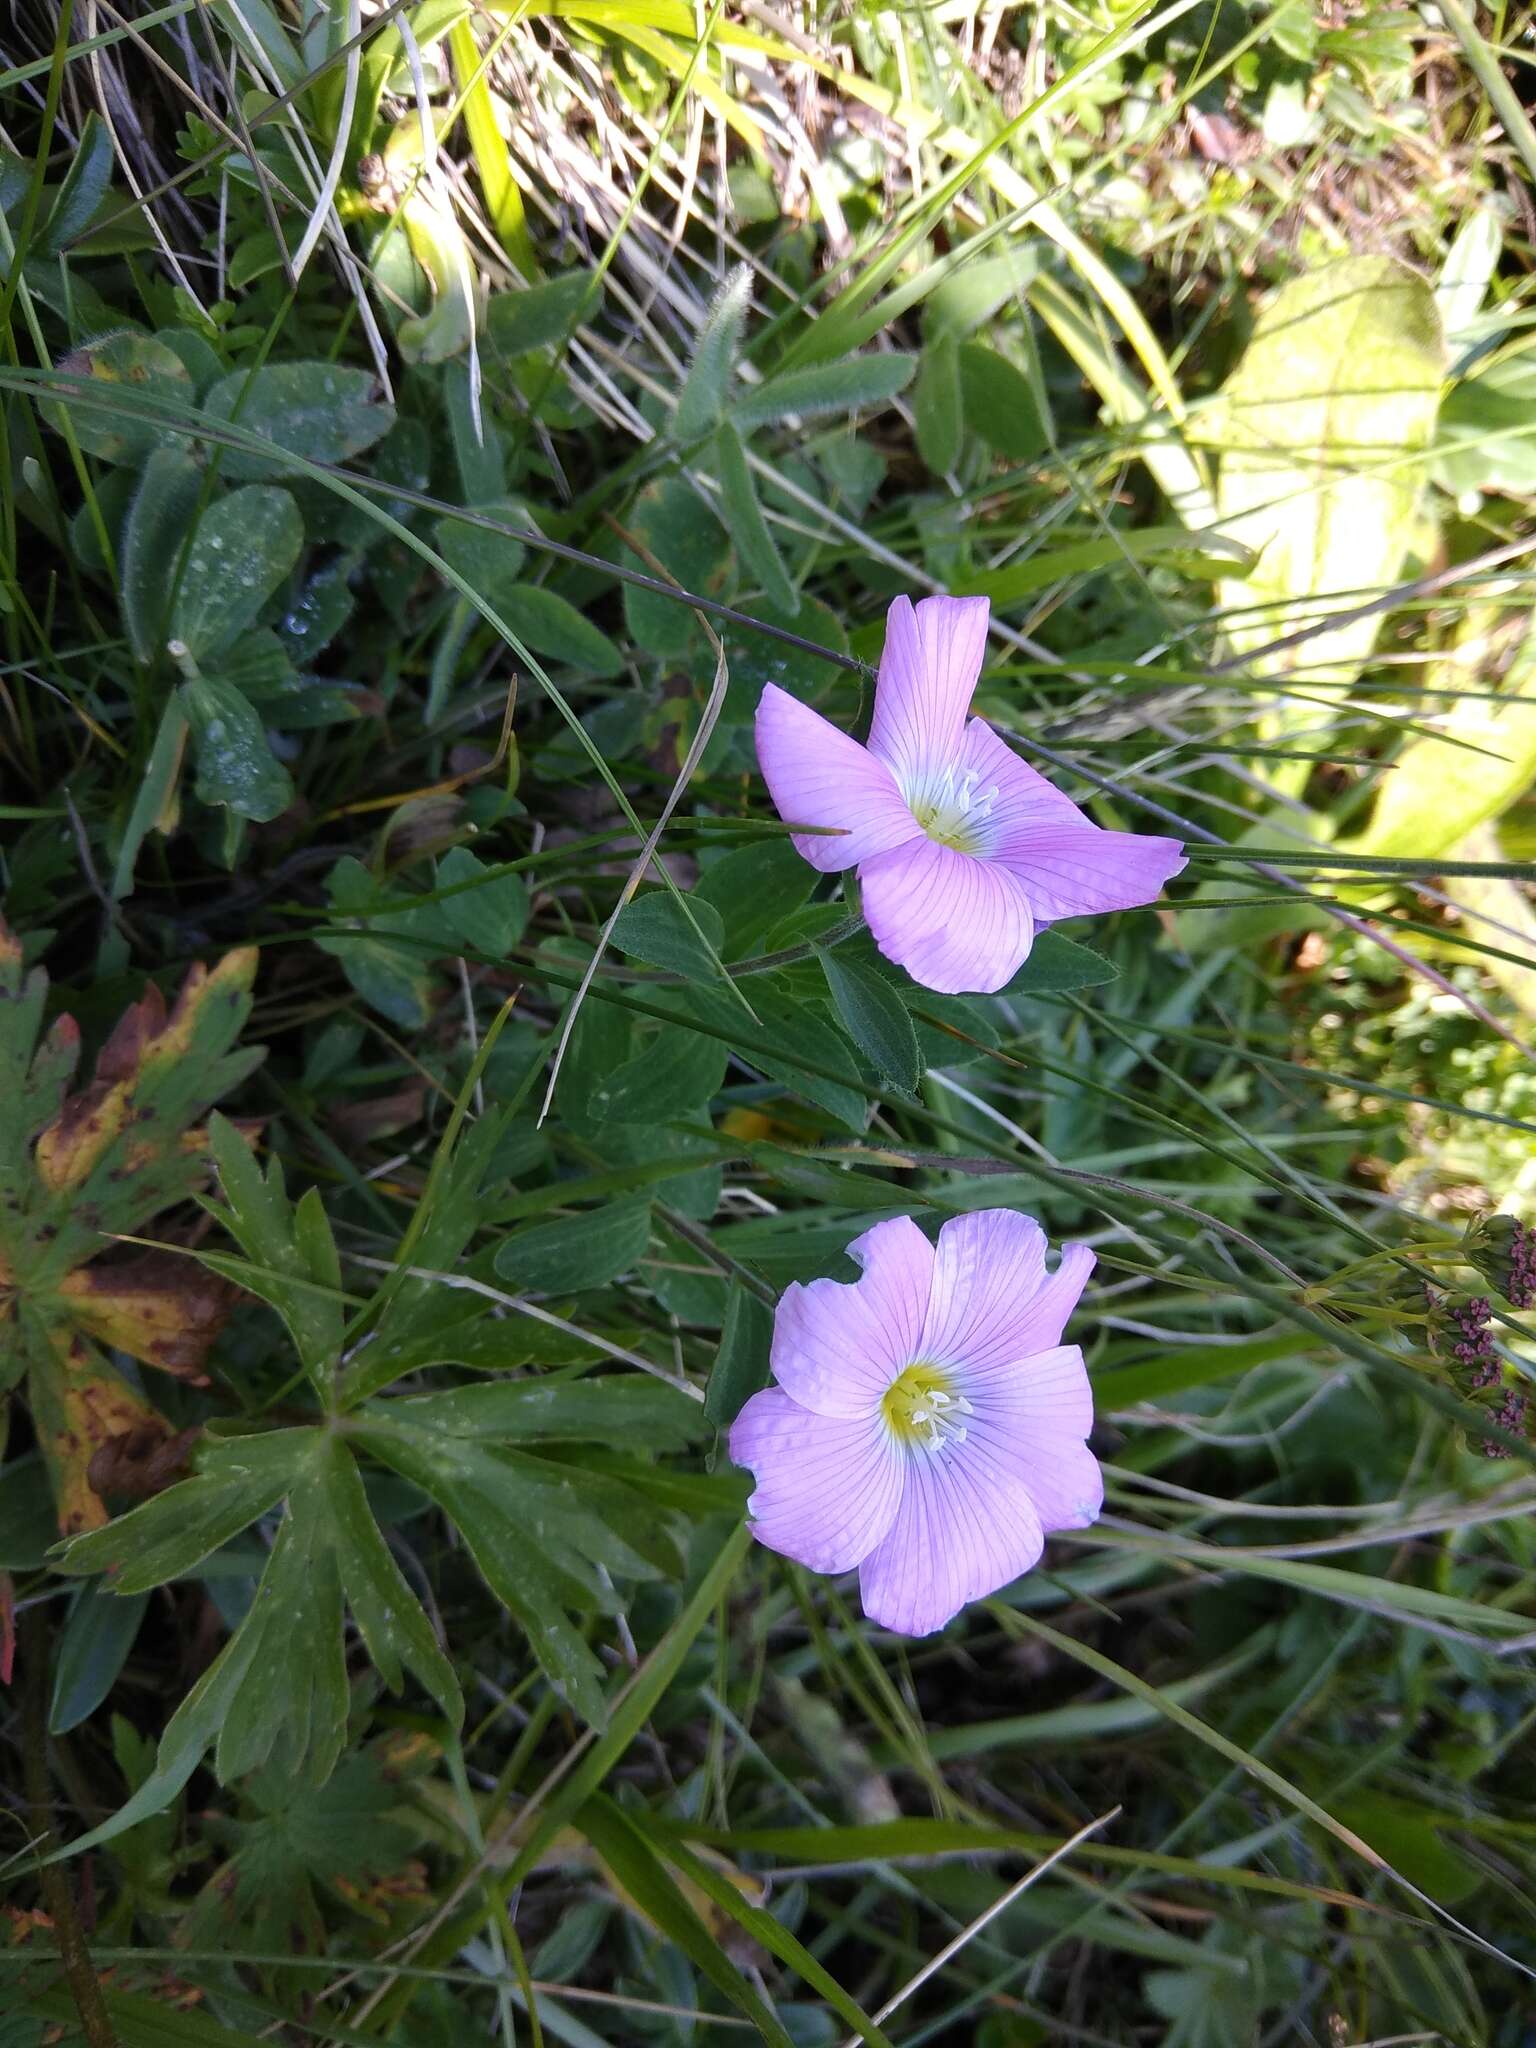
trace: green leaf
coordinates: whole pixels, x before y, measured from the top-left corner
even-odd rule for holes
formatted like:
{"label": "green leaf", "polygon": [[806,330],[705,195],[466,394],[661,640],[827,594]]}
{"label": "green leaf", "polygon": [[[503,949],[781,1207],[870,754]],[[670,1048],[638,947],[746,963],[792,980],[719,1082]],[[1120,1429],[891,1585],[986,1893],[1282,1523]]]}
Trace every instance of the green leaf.
{"label": "green leaf", "polygon": [[1038,933],[1027,959],[1001,993],[1005,995],[1034,995],[1064,992],[1107,984],[1118,979],[1119,970],[1104,956],[1051,930]]}
{"label": "green leaf", "polygon": [[58,1642],[48,1729],[55,1735],[65,1734],[89,1718],[116,1682],[137,1635],[148,1600],[147,1594],[123,1596],[87,1585],[76,1595]]}
{"label": "green leaf", "polygon": [[1459,495],[1468,491],[1487,491],[1523,498],[1536,490],[1536,352],[1526,346],[1508,351],[1451,387],[1438,419],[1434,470],[1441,487]]}
{"label": "green leaf", "polygon": [[837,1012],[853,1041],[887,1084],[908,1095],[915,1092],[923,1067],[915,1031],[901,996],[886,978],[873,969],[840,958],[836,951],[817,952]]}
{"label": "green leaf", "polygon": [[313,1433],[303,1430],[283,1430],[248,1436],[208,1440],[199,1452],[199,1471],[106,1525],[66,1541],[55,1557],[56,1569],[68,1574],[103,1573],[115,1594],[137,1594],[191,1573],[209,1556],[277,1504],[287,1491],[294,1468]]}
{"label": "green leaf", "polygon": [[[455,936],[481,954],[494,960],[506,955],[522,935],[530,913],[527,888],[518,874],[493,875],[464,847],[453,847],[437,865],[438,888],[456,888],[462,892],[442,898],[434,908]],[[474,888],[462,887],[472,881]]]}
{"label": "green leaf", "polygon": [[319,360],[265,365],[255,370],[234,372],[218,381],[202,400],[205,411],[218,421],[235,421],[245,433],[256,435],[273,446],[271,457],[227,447],[221,453],[222,474],[231,479],[272,478],[294,473],[294,455],[309,462],[342,463],[372,446],[395,424],[394,408],[376,399],[376,379],[364,369]]}
{"label": "green leaf", "polygon": [[[229,1853],[219,1861],[179,1922],[182,1937],[192,1951],[220,1953],[234,1946],[283,1953],[318,1951],[326,1937],[326,1920],[317,1891],[366,1894],[372,1882],[399,1874],[424,1831],[399,1781],[408,1749],[387,1737],[363,1753],[346,1758],[326,1784],[316,1789],[273,1769],[260,1772],[242,1787],[238,1815],[222,1816],[216,1839]],[[154,2035],[151,2048],[172,2048],[171,2040]]]}
{"label": "green leaf", "polygon": [[579,316],[590,291],[596,304],[600,295],[593,272],[572,272],[521,289],[500,291],[491,299],[487,315],[487,331],[492,346],[506,355],[520,355],[561,340]]}
{"label": "green leaf", "polygon": [[[1408,550],[1422,474],[1413,457],[1428,447],[1438,407],[1444,352],[1434,293],[1420,278],[1387,256],[1356,256],[1317,269],[1285,285],[1265,302],[1242,360],[1223,390],[1219,411],[1223,455],[1218,499],[1223,532],[1254,550],[1257,564],[1245,578],[1222,587],[1224,605],[1263,609],[1227,625],[1234,651],[1241,655],[1316,619],[1321,601],[1334,597],[1345,607],[1396,581]],[[1265,660],[1266,670],[1323,669],[1341,686],[1369,656],[1381,619],[1373,616],[1336,627]]]}
{"label": "green leaf", "polygon": [[[503,1880],[510,1890],[535,1867],[552,1840],[605,1781],[665,1695],[704,1626],[718,1608],[751,1542],[749,1530],[739,1523],[718,1549],[679,1613],[623,1691],[601,1733],[543,1803]],[[483,1925],[479,1909],[473,1909],[473,1918],[453,1920],[443,1931],[444,1953],[452,1957]]]}
{"label": "green leaf", "polygon": [[1045,431],[1030,383],[1022,371],[999,352],[979,342],[965,342],[957,348],[958,368],[966,423],[987,445],[1012,462],[1028,462],[1046,446]]}
{"label": "green leaf", "polygon": [[391,1692],[401,1694],[407,1673],[412,1671],[456,1726],[463,1713],[458,1682],[432,1627],[380,1533],[353,1457],[333,1438],[325,1456],[317,1461],[317,1511],[323,1514],[349,1606],[372,1661]]}
{"label": "green leaf", "polygon": [[481,409],[478,434],[469,367],[463,363],[449,363],[443,368],[441,391],[460,478],[462,504],[486,510],[506,496],[506,477],[503,444],[493,421]]}
{"label": "green leaf", "polygon": [[696,988],[688,992],[689,1005],[700,1018],[724,1033],[736,1055],[747,1064],[796,1092],[854,1132],[863,1132],[868,1116],[868,1101],[841,1034],[802,1003],[753,982],[751,1001],[761,1023],[757,1027],[742,1016],[739,1006],[713,989]]}
{"label": "green leaf", "polygon": [[804,418],[883,407],[908,385],[918,361],[909,354],[882,353],[785,372],[750,390],[739,391],[732,399],[731,420],[740,431],[793,416]]}
{"label": "green leaf", "polygon": [[[613,1607],[612,1577],[656,1576],[656,1569],[635,1541],[652,1551],[657,1537],[655,1512],[619,1482],[458,1436],[402,1426],[368,1415],[360,1422],[360,1435],[371,1451],[431,1496],[456,1525],[487,1584],[522,1626],[538,1659],[578,1713],[595,1726],[604,1720],[603,1667],[570,1617],[569,1609]],[[621,1535],[612,1522],[621,1514],[629,1525]]]}
{"label": "green leaf", "polygon": [[199,522],[175,604],[170,631],[198,664],[226,649],[250,625],[296,562],[303,540],[303,524],[296,503],[287,490],[252,485],[229,494],[209,506]]}
{"label": "green leaf", "polygon": [[722,1994],[751,2020],[761,2038],[776,2048],[793,2048],[792,2039],[755,1989],[728,1958],[714,1933],[703,1924],[635,1823],[603,1793],[595,1793],[573,1816],[573,1825],[586,1837],[631,1898],[657,1927]]}
{"label": "green leaf", "polygon": [[494,1263],[497,1276],[518,1291],[565,1294],[603,1286],[642,1260],[649,1242],[649,1206],[643,1203],[615,1201],[598,1211],[526,1227],[508,1237],[497,1251]]}
{"label": "green leaf", "polygon": [[286,1777],[317,1787],[330,1775],[344,1744],[350,1696],[345,1659],[344,1600],[386,1680],[397,1689],[410,1669],[456,1727],[462,1717],[462,1698],[429,1624],[377,1531],[349,1447],[327,1429],[295,1429],[210,1444],[205,1475],[176,1486],[117,1521],[65,1547],[63,1570],[107,1568],[124,1588],[144,1577],[150,1554],[165,1562],[188,1515],[207,1537],[211,1521],[197,1491],[211,1482],[225,1487],[221,1523],[226,1530],[238,1499],[256,1517],[286,1494],[285,1511],[254,1601],[242,1623],[178,1708],[160,1741],[155,1769],[116,1814],[72,1847],[78,1851],[110,1839],[166,1807],[212,1748],[220,1782],[228,1783],[272,1762]]}
{"label": "green leaf", "polygon": [[[723,1082],[729,1055],[727,1047],[719,1040],[682,1025],[662,1026],[642,1039],[638,1051],[604,1075],[589,1095],[587,1113],[610,1124],[653,1125],[702,1113]],[[673,1001],[671,991],[655,991],[656,1002]]]}
{"label": "green leaf", "polygon": [[751,295],[752,271],[744,262],[723,282],[707,310],[672,419],[673,438],[684,447],[703,437],[721,420],[730,395],[736,356]]}
{"label": "green leaf", "polygon": [[441,943],[428,905],[403,911],[371,911],[371,906],[380,900],[380,893],[369,871],[355,857],[347,855],[331,871],[327,885],[334,922],[351,928],[357,937],[317,933],[315,944],[338,959],[355,991],[390,1021],[414,1031],[424,1028],[430,1017],[433,982],[422,946],[398,943],[405,936]]}
{"label": "green leaf", "polygon": [[626,904],[614,925],[610,943],[627,956],[698,982],[715,979],[714,956],[718,956],[724,935],[723,920],[710,903],[690,896],[689,903],[697,929],[675,896],[658,889]]}
{"label": "green leaf", "polygon": [[[1536,777],[1536,631],[1529,630],[1505,674],[1499,694],[1452,696],[1435,719],[1440,737],[1413,738],[1399,750],[1392,772],[1382,777],[1371,820],[1365,831],[1340,844],[1340,854],[1433,859],[1452,853],[1471,832],[1522,799]],[[1427,689],[1463,687],[1467,669],[1454,648],[1423,677]],[[1480,649],[1487,616],[1474,609],[1466,618],[1467,638]]]}
{"label": "green leaf", "polygon": [[703,1434],[700,1406],[679,1391],[655,1379],[610,1375],[572,1380],[532,1379],[487,1381],[432,1394],[397,1398],[387,1408],[391,1419],[408,1426],[499,1443],[524,1441],[610,1443],[625,1450],[658,1452],[684,1450]]}
{"label": "green leaf", "polygon": [[978,257],[968,256],[936,286],[926,301],[923,317],[923,333],[927,342],[960,341],[1012,299],[1022,304],[1024,292],[1041,268],[1034,250],[1028,246],[1006,248],[1000,253]]}
{"label": "green leaf", "polygon": [[[727,537],[703,499],[681,479],[669,478],[649,485],[640,493],[626,523],[684,591],[714,597],[723,587],[730,555]],[[676,658],[687,654],[697,633],[695,617],[682,595],[674,598],[626,584],[623,601],[630,632],[639,645],[654,655]],[[626,549],[625,562],[647,576],[654,575],[653,567]]]}
{"label": "green leaf", "polygon": [[[516,589],[526,554],[525,544],[512,536],[446,517],[436,522],[437,547],[450,566],[497,609],[502,609],[503,600]],[[472,509],[527,531],[533,523],[521,501],[504,498],[476,504]]]}
{"label": "green leaf", "polygon": [[589,674],[610,677],[623,673],[624,657],[614,642],[557,592],[538,585],[523,583],[505,593],[499,608],[506,623],[523,643],[536,653]]}
{"label": "green leaf", "polygon": [[[808,1986],[819,1994],[873,2048],[889,2048],[888,2038],[803,1944],[765,1908],[754,1905],[718,1870],[674,1839],[664,1839],[660,1849],[690,1883],[706,1894],[717,1909],[731,1918],[752,1938],[795,1971]],[[636,1816],[631,1823],[638,1830],[650,1828],[649,1815],[643,1821]]]}
{"label": "green leaf", "polygon": [[41,1456],[35,1453],[14,1459],[4,1467],[4,1483],[0,1485],[0,1571],[40,1570],[57,1535],[47,1468]]}
{"label": "green leaf", "polygon": [[797,611],[799,599],[762,512],[742,442],[730,421],[722,422],[715,435],[715,454],[725,522],[741,562],[755,577],[770,601],[790,612]]}
{"label": "green leaf", "polygon": [[[192,381],[182,360],[162,342],[128,330],[102,336],[64,357],[58,365],[60,377],[82,379],[106,391],[122,385],[153,401],[190,407],[194,395]],[[81,449],[105,460],[126,464],[137,464],[158,446],[185,447],[189,436],[170,425],[136,417],[116,419],[100,406],[78,407],[63,399],[46,401],[39,407],[50,424],[59,429],[67,416]]]}
{"label": "green leaf", "polygon": [[203,471],[183,449],[162,447],[151,452],[129,510],[120,550],[120,597],[124,622],[135,658],[146,664],[162,652],[168,635],[172,582],[198,500]]}
{"label": "green leaf", "polygon": [[293,800],[293,785],[287,769],[275,758],[258,712],[235,686],[217,676],[200,676],[180,687],[179,702],[193,736],[197,760],[196,796],[205,804],[228,807],[236,816],[264,822],[280,815]]}
{"label": "green leaf", "polygon": [[189,723],[177,692],[167,700],[148,758],[139,776],[134,800],[123,834],[113,872],[112,895],[118,901],[131,892],[137,855],[150,830],[160,828],[171,829],[176,810],[176,794]]}
{"label": "green leaf", "polygon": [[709,1377],[703,1414],[718,1429],[728,1429],[749,1397],[769,1384],[773,1311],[739,1280],[732,1278],[717,1356]]}
{"label": "green leaf", "polygon": [[244,1137],[217,1113],[210,1119],[209,1138],[227,1208],[220,1219],[250,1263],[240,1271],[241,1284],[267,1301],[280,1313],[313,1384],[323,1389],[341,1346],[345,1317],[338,1256],[325,1211],[315,1190],[309,1189],[296,1208],[288,1203],[280,1160],[274,1154],[264,1177]]}
{"label": "green leaf", "polygon": [[775,838],[737,849],[706,866],[690,898],[695,906],[712,905],[724,921],[724,936],[718,949],[727,960],[740,961],[748,957],[765,935],[807,901],[817,881],[817,872],[802,860],[787,838]]}
{"label": "green leaf", "polygon": [[941,476],[952,471],[961,451],[964,410],[959,348],[952,335],[945,334],[929,341],[923,350],[913,397],[914,418],[918,450],[930,471]]}
{"label": "green leaf", "polygon": [[115,162],[115,150],[111,132],[94,110],[87,114],[72,151],[69,166],[46,218],[39,229],[34,253],[45,256],[55,256],[87,228],[106,196]]}

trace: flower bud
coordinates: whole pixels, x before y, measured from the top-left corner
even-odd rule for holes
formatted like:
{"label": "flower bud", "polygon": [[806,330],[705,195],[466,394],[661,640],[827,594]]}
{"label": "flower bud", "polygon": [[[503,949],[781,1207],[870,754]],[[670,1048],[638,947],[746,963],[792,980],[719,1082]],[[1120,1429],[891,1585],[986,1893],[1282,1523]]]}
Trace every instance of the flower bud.
{"label": "flower bud", "polygon": [[1430,1349],[1442,1360],[1457,1391],[1469,1399],[1498,1385],[1501,1377],[1501,1366],[1489,1326],[1492,1305],[1486,1297],[1446,1296],[1434,1301],[1427,1319],[1427,1333]]}
{"label": "flower bud", "polygon": [[1462,1247],[1468,1262],[1513,1308],[1524,1309],[1536,1305],[1536,1229],[1507,1214],[1494,1214],[1478,1218],[1465,1233]]}
{"label": "flower bud", "polygon": [[[1498,1427],[1515,1436],[1522,1437],[1527,1434],[1527,1395],[1515,1387],[1507,1387],[1491,1419]],[[1485,1456],[1496,1458],[1508,1457],[1509,1451],[1502,1445],[1485,1438],[1478,1447]]]}

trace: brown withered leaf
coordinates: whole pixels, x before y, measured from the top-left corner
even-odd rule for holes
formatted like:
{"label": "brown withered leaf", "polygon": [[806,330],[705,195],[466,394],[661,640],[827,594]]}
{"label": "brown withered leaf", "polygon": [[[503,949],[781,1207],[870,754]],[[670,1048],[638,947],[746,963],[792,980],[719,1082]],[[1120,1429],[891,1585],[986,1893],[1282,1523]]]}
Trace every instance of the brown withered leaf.
{"label": "brown withered leaf", "polygon": [[68,1301],[75,1324],[88,1335],[149,1365],[206,1385],[203,1369],[210,1349],[241,1295],[235,1286],[193,1260],[171,1252],[149,1252],[128,1260],[92,1263],[68,1273],[58,1287],[58,1298]]}
{"label": "brown withered leaf", "polygon": [[51,1333],[52,1371],[45,1373],[34,1364],[29,1382],[34,1424],[51,1477],[61,1536],[104,1526],[109,1517],[102,1495],[91,1479],[95,1458],[126,1437],[147,1446],[170,1439],[170,1425],[125,1383],[84,1339],[58,1328]]}
{"label": "brown withered leaf", "polygon": [[196,1191],[209,1177],[205,1112],[259,1062],[261,1050],[238,1048],[258,956],[248,948],[191,969],[172,1004],[154,985],[124,1012],[103,1047],[87,1085],[69,1089],[80,1055],[80,1031],[68,1015],[42,1030],[48,980],[41,970],[24,974],[21,942],[0,919],[0,1394],[24,1375],[37,1437],[52,1475],[60,1528],[66,1535],[99,1526],[108,1518],[102,1492],[136,1494],[163,1485],[179,1458],[171,1425],[112,1368],[109,1351],[197,1383],[238,1294],[229,1284],[173,1252],[122,1257],[114,1244]]}

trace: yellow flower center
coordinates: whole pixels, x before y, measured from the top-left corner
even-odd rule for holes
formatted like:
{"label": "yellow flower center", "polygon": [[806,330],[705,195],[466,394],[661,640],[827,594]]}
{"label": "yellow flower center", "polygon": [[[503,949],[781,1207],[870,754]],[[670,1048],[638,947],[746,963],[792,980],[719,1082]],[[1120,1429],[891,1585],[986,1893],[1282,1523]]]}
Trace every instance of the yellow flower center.
{"label": "yellow flower center", "polygon": [[936,1452],[965,1440],[966,1432],[962,1418],[972,1412],[971,1404],[957,1391],[951,1374],[943,1367],[923,1360],[907,1365],[881,1397],[881,1413],[895,1441],[904,1448]]}
{"label": "yellow flower center", "polygon": [[995,786],[980,792],[976,771],[969,771],[958,777],[952,766],[939,775],[929,775],[920,786],[908,790],[908,801],[915,821],[932,841],[970,855],[985,857],[989,840],[992,809],[999,793]]}

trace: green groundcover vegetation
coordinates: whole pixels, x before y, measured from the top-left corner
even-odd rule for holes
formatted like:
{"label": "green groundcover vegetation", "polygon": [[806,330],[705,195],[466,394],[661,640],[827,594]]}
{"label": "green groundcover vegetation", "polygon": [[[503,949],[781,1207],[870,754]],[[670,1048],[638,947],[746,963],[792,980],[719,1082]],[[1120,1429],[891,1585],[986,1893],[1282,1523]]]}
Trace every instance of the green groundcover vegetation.
{"label": "green groundcover vegetation", "polygon": [[[1524,1230],[1536,1222],[1535,152],[1529,12],[1456,0],[1047,0],[394,0],[20,0],[0,49],[0,2045],[320,2044],[1093,2043],[1198,2048],[1536,2041],[1536,1462],[1522,1391],[1536,1364]],[[792,1283],[855,1278],[846,1246],[883,1218],[938,1228],[974,1210],[1019,1210],[1098,1257],[1068,1334],[1087,1360],[1105,1509],[935,1634],[906,1638],[864,1617],[854,1575],[820,1575],[754,1542],[729,1425],[767,1380],[775,1308]],[[1177,837],[1190,860],[1158,902],[1049,929],[996,994],[936,993],[876,948],[854,879],[804,861],[762,781],[752,718],[769,684],[862,738],[891,601],[940,592],[991,600],[977,712],[1102,828]]]}

